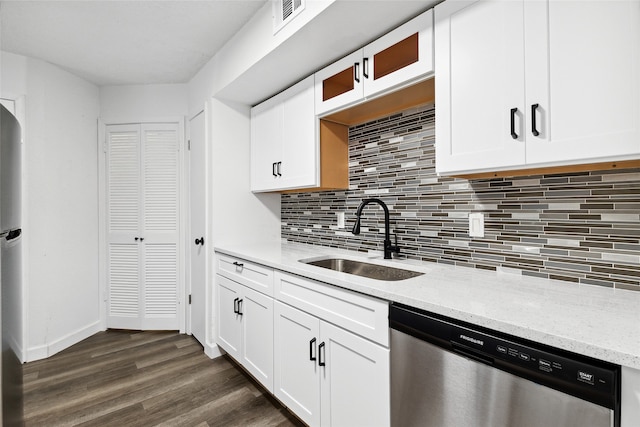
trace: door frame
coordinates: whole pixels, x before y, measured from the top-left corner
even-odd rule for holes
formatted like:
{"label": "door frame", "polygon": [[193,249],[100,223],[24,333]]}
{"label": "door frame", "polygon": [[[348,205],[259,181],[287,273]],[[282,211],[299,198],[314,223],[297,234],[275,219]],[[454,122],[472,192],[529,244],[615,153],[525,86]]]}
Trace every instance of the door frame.
{"label": "door frame", "polygon": [[[206,105],[190,116],[186,122],[187,147],[185,161],[186,176],[188,177],[189,183],[187,186],[187,210],[185,218],[187,225],[185,240],[185,248],[186,266],[185,271],[186,285],[186,294],[187,302],[185,315],[185,329],[187,334],[192,335],[192,305],[188,302],[188,298],[192,295],[191,254],[190,245],[192,244],[191,227],[191,199],[192,199],[190,182],[191,178],[191,148],[190,144],[191,140],[191,121],[200,115],[204,115],[205,126],[204,137],[205,169],[205,178],[208,174],[207,149],[208,134],[207,109]],[[209,234],[209,228],[207,219],[208,208],[207,198],[205,202],[205,242],[210,243]],[[207,291],[209,286],[208,263],[205,272],[205,286]],[[203,249],[205,258],[208,260],[209,253],[208,250],[209,245],[205,244]],[[205,195],[208,195],[208,179],[205,179]],[[208,340],[208,329],[205,324],[205,334]]]}
{"label": "door frame", "polygon": [[106,203],[106,129],[108,125],[168,123],[178,124],[179,148],[179,177],[180,181],[179,220],[178,275],[179,279],[178,288],[178,315],[180,333],[185,333],[186,327],[186,317],[187,311],[185,307],[188,300],[186,275],[185,240],[188,236],[187,230],[188,220],[188,187],[186,183],[188,168],[186,155],[185,120],[181,115],[171,117],[160,117],[142,118],[138,117],[118,118],[98,118],[98,205],[99,233],[98,244],[99,260],[100,318],[100,330],[107,330],[107,306],[108,302],[107,279],[107,226]]}
{"label": "door frame", "polygon": [[[187,123],[200,114],[204,114],[204,145],[203,149],[205,158],[205,225],[204,233],[205,243],[204,247],[205,265],[205,313],[206,317],[205,324],[205,342],[201,343],[207,356],[212,359],[223,354],[216,342],[215,306],[216,302],[215,281],[215,265],[213,231],[211,217],[213,210],[212,163],[212,138],[213,132],[211,118],[212,110],[211,99],[207,99],[201,108],[188,117]],[[187,216],[186,247],[185,251],[186,259],[186,272],[187,276],[185,298],[191,294],[191,253],[189,245],[193,243],[190,238],[191,218],[190,187],[186,193],[190,197],[187,201]],[[185,310],[186,320],[186,333],[192,334],[191,305]],[[190,179],[190,156],[186,155],[185,164],[186,176]],[[189,126],[187,126],[188,141],[191,135]]]}

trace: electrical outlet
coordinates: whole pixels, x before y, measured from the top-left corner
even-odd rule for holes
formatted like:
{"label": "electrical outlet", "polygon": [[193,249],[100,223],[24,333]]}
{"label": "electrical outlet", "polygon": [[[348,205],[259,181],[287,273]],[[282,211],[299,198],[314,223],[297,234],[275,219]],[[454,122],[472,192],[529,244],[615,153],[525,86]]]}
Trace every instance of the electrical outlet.
{"label": "electrical outlet", "polygon": [[472,237],[480,237],[480,238],[484,237],[484,214],[480,212],[469,213],[469,236]]}
{"label": "electrical outlet", "polygon": [[343,229],[345,226],[345,213],[343,212],[338,212],[336,213],[337,219],[337,225],[339,229]]}

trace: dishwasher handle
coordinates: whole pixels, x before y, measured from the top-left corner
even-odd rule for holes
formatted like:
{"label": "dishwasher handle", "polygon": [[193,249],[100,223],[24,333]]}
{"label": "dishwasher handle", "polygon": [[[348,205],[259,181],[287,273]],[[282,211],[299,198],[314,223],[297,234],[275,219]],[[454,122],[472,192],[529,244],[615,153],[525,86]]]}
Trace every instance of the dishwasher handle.
{"label": "dishwasher handle", "polygon": [[455,342],[451,341],[452,350],[456,353],[465,357],[487,365],[494,366],[494,358],[491,357],[483,353]]}

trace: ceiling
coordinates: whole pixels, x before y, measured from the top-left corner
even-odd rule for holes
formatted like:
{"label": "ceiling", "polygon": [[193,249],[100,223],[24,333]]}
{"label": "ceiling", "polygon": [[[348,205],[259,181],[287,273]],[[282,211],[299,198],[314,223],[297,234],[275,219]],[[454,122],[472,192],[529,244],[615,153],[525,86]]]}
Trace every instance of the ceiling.
{"label": "ceiling", "polygon": [[121,1],[82,0],[70,1],[0,1],[1,29],[0,38],[2,51],[43,59],[98,85],[155,84],[187,83],[214,55],[268,0],[159,1],[155,0]]}

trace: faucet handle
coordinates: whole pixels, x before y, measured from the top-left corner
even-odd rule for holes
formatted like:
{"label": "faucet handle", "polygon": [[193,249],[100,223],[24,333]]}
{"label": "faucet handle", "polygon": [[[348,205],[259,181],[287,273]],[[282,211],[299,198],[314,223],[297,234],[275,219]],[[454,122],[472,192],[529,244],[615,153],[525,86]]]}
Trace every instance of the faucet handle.
{"label": "faucet handle", "polygon": [[400,254],[400,247],[398,246],[397,237],[397,233],[393,233],[394,235],[394,246],[391,247],[391,250],[396,253],[399,254]]}

